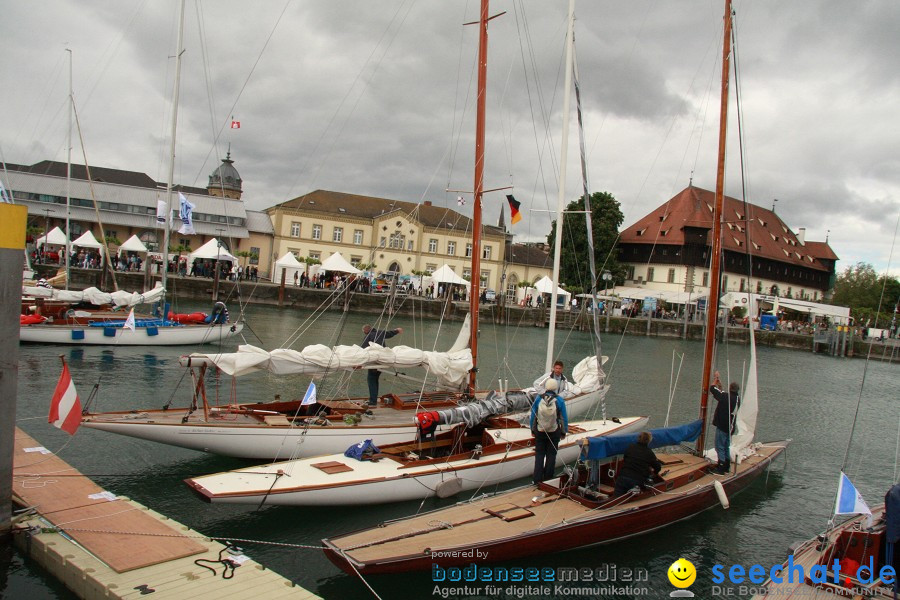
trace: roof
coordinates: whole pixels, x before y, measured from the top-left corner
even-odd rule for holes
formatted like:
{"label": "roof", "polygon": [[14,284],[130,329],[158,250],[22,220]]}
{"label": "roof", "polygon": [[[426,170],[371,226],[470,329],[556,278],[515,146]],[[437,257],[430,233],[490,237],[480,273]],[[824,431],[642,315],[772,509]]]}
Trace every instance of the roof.
{"label": "roof", "polygon": [[267,213],[260,211],[256,211],[246,210],[246,220],[245,224],[248,231],[250,232],[268,234],[274,234],[274,227],[270,217]]}
{"label": "roof", "polygon": [[838,257],[827,242],[809,241],[805,241],[805,246],[808,252],[812,255],[818,258],[828,260],[839,260]]}
{"label": "roof", "polygon": [[506,259],[509,264],[513,264],[543,267],[550,267],[552,263],[549,253],[539,246],[534,244],[526,244],[520,243],[510,245],[506,255]]}
{"label": "roof", "polygon": [[[279,209],[290,209],[334,215],[334,214],[367,219],[375,219],[383,215],[399,210],[427,227],[459,231],[471,231],[473,220],[449,208],[436,206],[427,201],[422,204],[411,202],[323,190],[316,190],[307,194],[269,208],[267,212]],[[484,225],[485,234],[504,235],[503,229],[488,225]]]}
{"label": "roof", "polygon": [[[91,179],[96,182],[104,182],[135,187],[143,187],[156,188],[156,182],[144,173],[135,172],[109,168],[90,166]],[[67,178],[67,163],[45,160],[29,166],[22,165],[6,164],[6,169],[42,175]],[[87,170],[84,165],[71,164],[71,175],[72,179],[87,181]]]}
{"label": "roof", "polygon": [[[749,240],[752,244],[751,253],[756,256],[817,270],[831,271],[818,258],[824,258],[820,243],[812,242],[801,243],[793,232],[773,211],[726,196],[724,202],[723,250],[735,252],[746,252],[747,228],[749,223]],[[620,244],[633,244],[685,245],[685,228],[712,229],[712,213],[715,200],[714,192],[690,186],[623,231],[620,237]]]}

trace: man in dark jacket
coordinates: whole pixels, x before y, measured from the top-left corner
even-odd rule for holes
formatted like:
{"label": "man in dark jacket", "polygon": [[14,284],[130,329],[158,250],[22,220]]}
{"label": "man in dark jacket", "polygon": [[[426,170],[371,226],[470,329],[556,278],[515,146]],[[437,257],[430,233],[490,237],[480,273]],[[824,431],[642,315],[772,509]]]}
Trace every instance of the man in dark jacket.
{"label": "man in dark jacket", "polygon": [[[362,348],[366,348],[372,343],[385,347],[386,345],[385,340],[403,332],[403,328],[397,328],[393,330],[382,330],[374,329],[369,323],[363,326],[364,339],[361,345]],[[369,391],[368,406],[376,406],[378,397],[380,371],[376,369],[369,369],[367,379]]]}
{"label": "man in dark jacket", "polygon": [[652,437],[652,433],[644,431],[639,434],[637,440],[626,448],[623,458],[623,465],[619,472],[615,485],[614,497],[618,497],[635,487],[643,487],[651,473],[658,474],[662,468],[662,464],[649,447]]}
{"label": "man in dark jacket", "polygon": [[740,402],[738,382],[731,382],[728,392],[723,389],[720,379],[720,375],[717,370],[714,375],[714,381],[709,391],[717,401],[717,404],[713,418],[713,423],[716,427],[715,446],[718,462],[715,472],[721,474],[728,473],[731,467],[730,452],[730,440],[736,429],[736,412]]}

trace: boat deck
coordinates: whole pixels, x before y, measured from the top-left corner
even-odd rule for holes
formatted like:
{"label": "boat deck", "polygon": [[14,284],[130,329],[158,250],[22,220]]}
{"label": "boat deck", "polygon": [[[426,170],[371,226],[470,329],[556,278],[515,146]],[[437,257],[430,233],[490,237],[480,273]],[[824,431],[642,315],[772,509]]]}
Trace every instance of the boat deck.
{"label": "boat deck", "polygon": [[[237,552],[221,554],[240,563],[231,579],[223,579],[220,554],[226,547],[131,500],[105,491],[58,457],[49,453],[34,439],[17,428],[15,436],[13,488],[17,503],[34,509],[34,513],[19,521],[19,533],[15,537],[18,547],[41,564],[81,598],[122,598],[151,593],[160,598],[208,598],[217,600],[227,596],[259,595],[263,597],[312,599],[316,596]],[[194,563],[201,558],[216,570],[216,574]]]}

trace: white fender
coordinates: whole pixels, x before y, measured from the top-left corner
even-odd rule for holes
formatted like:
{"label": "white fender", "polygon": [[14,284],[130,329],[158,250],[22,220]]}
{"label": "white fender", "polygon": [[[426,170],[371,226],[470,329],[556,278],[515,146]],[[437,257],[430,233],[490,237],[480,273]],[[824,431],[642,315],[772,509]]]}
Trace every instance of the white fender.
{"label": "white fender", "polygon": [[723,486],[719,480],[714,480],[713,484],[719,500],[724,509],[729,509],[730,504]]}

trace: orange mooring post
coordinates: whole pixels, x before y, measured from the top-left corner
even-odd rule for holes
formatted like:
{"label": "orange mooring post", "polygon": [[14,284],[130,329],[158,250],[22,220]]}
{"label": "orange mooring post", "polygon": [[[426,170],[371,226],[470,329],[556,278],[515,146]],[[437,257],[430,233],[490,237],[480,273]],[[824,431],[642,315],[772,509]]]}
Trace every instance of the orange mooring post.
{"label": "orange mooring post", "polygon": [[16,407],[19,346],[19,324],[17,320],[21,307],[21,286],[23,270],[27,219],[27,206],[0,203],[0,355],[3,359],[0,363],[0,539],[8,538],[11,527],[11,504],[15,431],[15,411]]}

